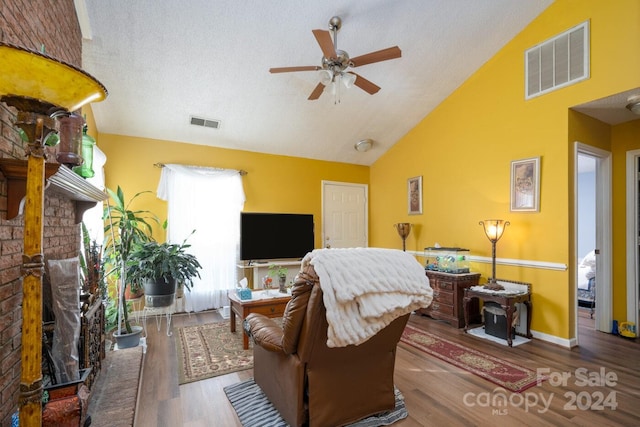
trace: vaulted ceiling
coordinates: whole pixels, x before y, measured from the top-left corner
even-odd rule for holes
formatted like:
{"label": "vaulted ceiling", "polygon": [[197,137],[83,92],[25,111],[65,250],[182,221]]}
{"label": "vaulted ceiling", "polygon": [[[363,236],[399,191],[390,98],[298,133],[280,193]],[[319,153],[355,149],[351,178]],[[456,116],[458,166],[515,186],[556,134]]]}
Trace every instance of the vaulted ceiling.
{"label": "vaulted ceiling", "polygon": [[[452,0],[307,0],[251,1],[193,0],[185,1],[163,0],[75,0],[83,34],[83,68],[103,83],[110,93],[106,101],[92,105],[100,132],[316,159],[370,165],[420,121],[550,4],[552,0],[496,0],[474,1]],[[338,34],[338,47],[353,57],[393,46],[401,48],[402,57],[357,67],[353,71],[382,88],[373,96],[355,86],[334,96],[328,87],[316,101],[307,99],[319,81],[318,71],[270,74],[270,67],[321,66],[323,54],[311,30],[327,30],[332,15],[342,17],[342,27]],[[221,121],[218,129],[190,125],[191,116]],[[366,138],[374,140],[373,148],[365,153],[354,150],[354,144]]]}

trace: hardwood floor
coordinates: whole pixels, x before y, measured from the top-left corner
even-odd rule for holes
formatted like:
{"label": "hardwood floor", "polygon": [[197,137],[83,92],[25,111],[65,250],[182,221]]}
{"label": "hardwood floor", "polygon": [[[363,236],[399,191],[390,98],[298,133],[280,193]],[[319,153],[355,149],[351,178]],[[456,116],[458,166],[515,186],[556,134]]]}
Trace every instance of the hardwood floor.
{"label": "hardwood floor", "polygon": [[[491,400],[500,394],[496,385],[445,362],[410,347],[399,345],[395,377],[396,385],[404,395],[409,417],[395,424],[399,427],[428,426],[500,426],[507,425],[552,426],[578,425],[585,426],[640,426],[640,342],[594,331],[588,313],[580,316],[580,347],[570,350],[536,340],[512,349],[467,335],[463,331],[423,316],[411,315],[410,323],[470,347],[534,370],[545,369],[551,375],[550,379],[519,394],[508,393],[506,405],[498,406],[499,398],[492,405]],[[147,352],[145,356],[136,425],[166,427],[241,426],[223,391],[223,387],[250,378],[253,372],[249,370],[178,386],[176,349],[173,337],[166,337],[166,324],[163,319],[161,333],[157,332],[154,321],[148,324]],[[209,312],[187,315],[174,315],[174,327],[222,320],[217,312]],[[559,377],[563,375],[570,375],[563,385]],[[599,384],[608,381],[609,386]]]}

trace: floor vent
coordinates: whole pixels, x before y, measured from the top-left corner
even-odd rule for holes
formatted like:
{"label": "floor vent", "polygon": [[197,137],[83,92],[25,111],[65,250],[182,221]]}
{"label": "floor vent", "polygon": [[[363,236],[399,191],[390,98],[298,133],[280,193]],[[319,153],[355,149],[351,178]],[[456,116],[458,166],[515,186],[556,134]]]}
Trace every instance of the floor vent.
{"label": "floor vent", "polygon": [[219,129],[221,124],[221,121],[212,119],[198,118],[200,117],[191,116],[190,119],[190,124],[192,125],[206,127],[215,129]]}
{"label": "floor vent", "polygon": [[529,49],[525,53],[525,99],[529,99],[589,78],[589,21],[585,21],[579,25],[557,36]]}

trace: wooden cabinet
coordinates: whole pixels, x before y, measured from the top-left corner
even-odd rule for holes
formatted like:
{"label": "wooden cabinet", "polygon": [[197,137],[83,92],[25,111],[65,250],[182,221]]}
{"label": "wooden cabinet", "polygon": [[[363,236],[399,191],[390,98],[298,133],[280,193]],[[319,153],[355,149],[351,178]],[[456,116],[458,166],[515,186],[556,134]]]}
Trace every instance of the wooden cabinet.
{"label": "wooden cabinet", "polygon": [[[463,304],[464,290],[469,287],[478,285],[480,274],[476,273],[455,274],[426,270],[426,274],[433,290],[433,299],[432,303],[429,307],[418,310],[418,313],[429,316],[435,319],[445,321],[457,328],[465,326]],[[470,322],[475,323],[479,323],[481,318],[477,300],[470,302],[469,311]]]}

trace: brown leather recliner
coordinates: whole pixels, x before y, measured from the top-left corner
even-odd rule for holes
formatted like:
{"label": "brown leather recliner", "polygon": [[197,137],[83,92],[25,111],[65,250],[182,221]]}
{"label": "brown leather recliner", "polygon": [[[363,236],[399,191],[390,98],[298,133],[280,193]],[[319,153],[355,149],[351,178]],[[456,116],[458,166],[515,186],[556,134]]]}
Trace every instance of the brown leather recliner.
{"label": "brown leather recliner", "polygon": [[245,330],[254,340],[254,380],[290,426],[333,427],[352,423],[365,417],[394,409],[395,404],[394,387],[394,370],[397,345],[410,314],[398,318],[361,345],[332,348],[327,346],[327,323],[322,291],[313,267],[309,265],[299,274],[292,290],[292,298],[286,308],[281,326],[275,321],[260,314],[250,314],[245,321]]}

